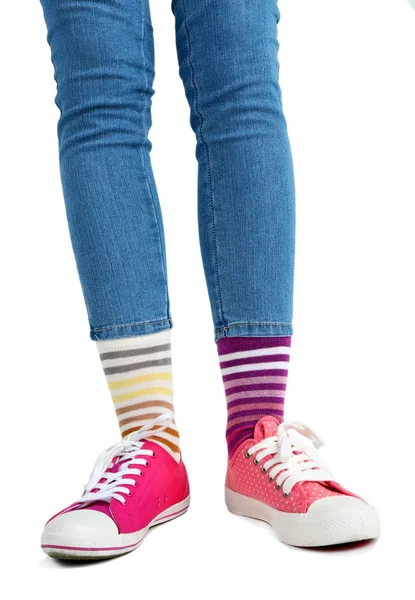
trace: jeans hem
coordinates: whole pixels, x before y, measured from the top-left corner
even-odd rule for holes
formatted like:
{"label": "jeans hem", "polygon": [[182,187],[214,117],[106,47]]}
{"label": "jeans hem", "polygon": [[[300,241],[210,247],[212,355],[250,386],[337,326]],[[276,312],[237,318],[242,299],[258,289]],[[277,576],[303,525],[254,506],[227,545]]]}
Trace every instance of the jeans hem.
{"label": "jeans hem", "polygon": [[222,338],[229,337],[274,337],[289,336],[293,335],[293,327],[291,323],[269,322],[252,322],[248,323],[233,323],[215,329],[215,342]]}
{"label": "jeans hem", "polygon": [[145,335],[159,332],[167,329],[171,329],[173,325],[172,320],[170,318],[161,320],[146,322],[140,322],[114,325],[105,327],[91,328],[90,332],[90,336],[93,341],[95,341],[122,338]]}

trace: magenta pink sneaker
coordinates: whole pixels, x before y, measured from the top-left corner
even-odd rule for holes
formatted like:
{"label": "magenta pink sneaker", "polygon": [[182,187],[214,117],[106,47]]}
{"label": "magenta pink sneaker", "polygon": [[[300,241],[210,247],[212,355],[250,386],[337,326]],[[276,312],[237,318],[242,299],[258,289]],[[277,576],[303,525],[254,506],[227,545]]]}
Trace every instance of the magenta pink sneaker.
{"label": "magenta pink sneaker", "polygon": [[183,462],[178,463],[157,443],[144,439],[155,432],[147,426],[105,451],[99,456],[90,479],[80,500],[50,519],[45,526],[41,542],[42,550],[51,557],[63,559],[103,559],[127,553],[138,547],[151,527],[178,517],[187,511],[190,499],[189,485],[186,470]]}
{"label": "magenta pink sneaker", "polygon": [[[233,455],[228,466],[225,491],[227,508],[233,513],[266,521],[272,526],[280,540],[293,546],[327,546],[377,538],[380,533],[380,522],[377,510],[341,486],[327,469],[316,450],[323,445],[323,441],[304,424],[286,421],[280,424],[275,417],[269,416],[261,419],[255,427],[254,438],[243,442]],[[301,436],[295,436],[287,432],[297,432]]]}

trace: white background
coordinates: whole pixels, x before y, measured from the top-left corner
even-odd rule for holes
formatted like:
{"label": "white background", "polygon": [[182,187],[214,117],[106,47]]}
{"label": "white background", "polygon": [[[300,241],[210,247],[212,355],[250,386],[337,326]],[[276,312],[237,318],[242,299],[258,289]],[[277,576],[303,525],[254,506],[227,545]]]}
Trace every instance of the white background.
{"label": "white background", "polygon": [[297,184],[297,244],[294,336],[286,416],[310,423],[328,442],[323,455],[344,484],[378,506],[383,520],[383,533],[379,543],[333,551],[297,550],[278,543],[268,525],[229,515],[222,500],[226,463],[225,406],[198,243],[196,219],[196,166],[189,112],[178,73],[174,42],[174,23],[169,0],[151,1],[156,43],[156,75],[152,133],[154,167],[164,214],[173,318],[174,368],[177,416],[194,499],[187,515],[153,530],[140,548],[124,558],[87,566],[58,564],[42,554],[38,541],[45,520],[78,497],[100,450],[117,441],[117,426],[94,344],[89,340],[87,319],[69,240],[59,179],[56,130],[55,86],[41,7],[36,0],[3,1],[0,10],[0,145],[2,154],[0,183],[1,331],[1,470],[2,534],[1,587],[11,585],[7,598],[38,595],[44,598],[211,598],[214,594],[237,598],[286,597],[319,599],[415,597],[413,540],[415,536],[413,458],[415,299],[414,273],[415,15],[407,0],[280,0],[281,83],[295,161]]}

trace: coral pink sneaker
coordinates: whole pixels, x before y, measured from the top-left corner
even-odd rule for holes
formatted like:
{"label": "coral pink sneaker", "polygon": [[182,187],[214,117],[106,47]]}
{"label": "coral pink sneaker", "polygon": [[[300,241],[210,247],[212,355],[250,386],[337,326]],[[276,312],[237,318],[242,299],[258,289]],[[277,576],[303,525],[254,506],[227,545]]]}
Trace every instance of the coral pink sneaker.
{"label": "coral pink sneaker", "polygon": [[[240,445],[229,462],[225,490],[227,507],[233,513],[266,521],[273,527],[280,540],[293,546],[326,546],[376,538],[380,533],[380,519],[374,508],[339,485],[322,461],[316,450],[323,445],[323,441],[304,424],[286,421],[280,424],[275,417],[269,416],[261,419],[255,427],[254,439],[247,440]],[[288,431],[296,431],[301,437],[288,435]]]}
{"label": "coral pink sneaker", "polygon": [[[145,438],[155,433],[154,426],[160,424],[160,416],[153,424],[144,427],[116,445],[103,452],[99,457],[81,499],[49,520],[44,529],[41,542],[42,550],[51,557],[63,559],[103,559],[127,553],[138,547],[151,527],[178,517],[187,511],[190,499],[188,478],[183,462],[178,463],[161,446]],[[164,429],[169,423],[164,416],[165,422],[159,428]]]}

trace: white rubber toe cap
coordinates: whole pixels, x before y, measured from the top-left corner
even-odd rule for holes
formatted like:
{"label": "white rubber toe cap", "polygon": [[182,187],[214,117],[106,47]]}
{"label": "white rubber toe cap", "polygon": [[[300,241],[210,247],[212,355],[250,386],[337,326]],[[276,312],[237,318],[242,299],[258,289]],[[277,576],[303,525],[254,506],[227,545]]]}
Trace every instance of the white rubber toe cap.
{"label": "white rubber toe cap", "polygon": [[114,521],[107,515],[99,511],[86,509],[71,511],[58,515],[46,524],[42,537],[42,544],[70,545],[79,546],[104,546],[116,542],[118,535],[118,530]]}
{"label": "white rubber toe cap", "polygon": [[355,497],[342,495],[328,497],[315,501],[308,510],[304,522],[304,526],[308,536],[317,544],[335,544],[377,538],[380,534],[380,518],[374,507]]}

